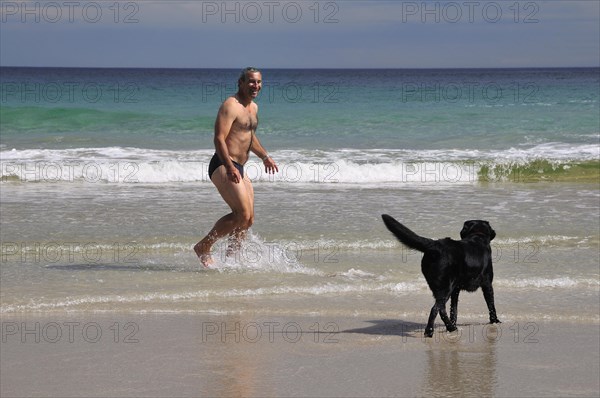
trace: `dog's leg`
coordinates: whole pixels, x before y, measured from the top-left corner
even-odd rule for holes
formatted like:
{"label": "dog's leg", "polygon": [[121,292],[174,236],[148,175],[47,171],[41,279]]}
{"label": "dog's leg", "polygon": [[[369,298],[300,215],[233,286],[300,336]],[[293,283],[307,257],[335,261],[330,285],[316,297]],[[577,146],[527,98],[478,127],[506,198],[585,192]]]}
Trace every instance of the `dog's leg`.
{"label": "dog's leg", "polygon": [[442,300],[438,300],[437,304],[438,306],[440,317],[444,323],[446,327],[448,332],[452,332],[456,330],[457,330],[456,326],[452,323],[447,314],[445,305],[448,299],[447,298]]}
{"label": "dog's leg", "polygon": [[487,306],[489,311],[489,315],[490,323],[502,323],[498,320],[497,316],[494,301],[494,295],[493,288],[491,284],[482,286],[482,289]]}
{"label": "dog's leg", "polygon": [[438,311],[438,307],[437,302],[435,303],[431,309],[430,314],[426,328],[424,333],[425,337],[432,337],[434,332],[434,323],[436,316],[437,318]]}
{"label": "dog's leg", "polygon": [[447,314],[446,310],[445,305],[449,298],[442,298],[440,299],[436,299],[436,302],[432,308],[429,317],[427,326],[425,330],[425,337],[432,337],[434,332],[434,322],[439,312],[441,318],[449,332],[455,331],[457,329],[455,325],[451,322]]}
{"label": "dog's leg", "polygon": [[454,326],[456,326],[457,320],[457,311],[458,299],[460,291],[460,289],[456,289],[452,294],[451,298],[450,319],[450,320]]}

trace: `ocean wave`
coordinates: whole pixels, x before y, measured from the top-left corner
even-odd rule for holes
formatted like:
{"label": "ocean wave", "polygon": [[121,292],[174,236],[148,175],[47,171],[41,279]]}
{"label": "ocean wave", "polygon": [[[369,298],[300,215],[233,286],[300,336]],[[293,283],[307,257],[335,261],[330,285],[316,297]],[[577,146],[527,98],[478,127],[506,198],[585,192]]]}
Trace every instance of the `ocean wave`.
{"label": "ocean wave", "polygon": [[[162,292],[126,294],[69,296],[59,299],[38,298],[9,303],[5,300],[0,307],[0,314],[4,314],[41,311],[47,312],[56,311],[91,311],[116,310],[124,308],[151,311],[165,304],[172,310],[177,308],[177,303],[188,303],[197,301],[218,303],[224,300],[243,298],[265,298],[277,296],[284,296],[288,297],[353,295],[371,293],[388,294],[392,296],[418,293],[427,294],[429,290],[425,281],[421,276],[411,280],[395,282],[378,278],[373,274],[359,270],[353,269],[337,275],[336,282],[327,282],[319,281],[313,285],[276,286],[242,289],[209,290],[205,289],[176,292]],[[600,284],[597,279],[569,277],[548,278],[537,277],[516,279],[507,279],[497,278],[493,283],[498,291],[510,289],[571,290],[575,288],[597,292]]]}
{"label": "ocean wave", "polygon": [[565,277],[553,278],[549,278],[537,277],[539,278],[509,279],[499,279],[494,281],[495,285],[500,287],[517,288],[534,288],[543,289],[562,288],[566,289],[579,288],[589,288],[597,290],[600,286],[600,281],[597,279]]}
{"label": "ocean wave", "polygon": [[[16,242],[3,242],[4,261],[20,261],[22,253],[31,253],[39,261],[45,264],[45,268],[71,270],[101,269],[108,270],[114,269],[136,271],[186,271],[200,267],[192,252],[193,242],[164,242],[146,241],[110,242],[56,242],[50,241],[27,244]],[[207,271],[230,272],[267,272],[284,274],[325,275],[322,271],[307,266],[302,263],[302,250],[293,242],[266,242],[250,230],[247,237],[235,253],[230,253],[227,240],[216,242],[212,252],[214,263]],[[172,258],[184,255],[194,261],[177,262],[181,265],[166,266],[162,260],[157,264],[153,258],[158,254]]]}
{"label": "ocean wave", "polygon": [[[259,183],[318,184],[412,184],[433,185],[470,184],[480,182],[580,181],[596,181],[600,176],[600,150],[597,145],[570,145],[559,143],[547,144],[526,148],[512,148],[496,151],[440,150],[344,150],[326,151],[288,150],[276,151],[271,154],[278,161],[279,172],[274,175],[266,173],[262,164],[253,157],[244,167],[249,180]],[[181,151],[118,147],[51,150],[47,149],[6,150],[0,151],[2,182],[27,182],[57,183],[72,182],[95,183],[148,183],[152,184],[194,182],[209,182],[208,169],[213,150]]]}
{"label": "ocean wave", "polygon": [[130,304],[150,304],[171,303],[195,300],[216,300],[247,297],[263,297],[285,295],[303,295],[314,296],[374,292],[405,293],[425,290],[426,286],[422,280],[412,282],[390,283],[373,282],[369,283],[322,283],[310,286],[279,286],[248,289],[204,290],[182,292],[110,295],[67,297],[55,300],[36,299],[30,300],[26,303],[1,304],[0,313],[10,313],[34,311],[73,310],[89,310],[109,305]]}
{"label": "ocean wave", "polygon": [[[47,268],[58,269],[127,269],[133,271],[188,271],[200,266],[192,253],[193,241],[158,241],[154,237],[150,240],[110,241],[57,241],[21,242],[4,240],[3,245],[3,258],[6,263],[22,261],[23,253],[28,253]],[[222,272],[258,272],[300,274],[324,276],[324,272],[309,266],[317,258],[326,263],[337,263],[340,256],[358,253],[372,254],[383,253],[387,256],[402,256],[403,260],[411,253],[415,253],[414,261],[420,260],[420,253],[404,246],[394,238],[386,237],[367,240],[359,238],[334,239],[326,238],[309,239],[305,238],[269,241],[265,240],[250,230],[246,239],[235,254],[229,254],[227,240],[216,242],[212,252],[215,263],[210,269]],[[598,247],[598,236],[532,236],[497,238],[491,244],[494,261],[510,259],[517,254],[532,261],[536,259],[541,249],[562,248],[567,250]],[[354,268],[339,275],[351,278],[370,277],[376,276]]]}
{"label": "ocean wave", "polygon": [[586,247],[598,245],[598,236],[575,236],[553,235],[543,235],[541,236],[527,236],[516,238],[495,239],[492,243],[492,248],[497,247],[497,248],[510,247],[516,248],[520,246],[531,248],[543,246],[547,248],[552,247],[563,247],[567,248],[576,247]]}

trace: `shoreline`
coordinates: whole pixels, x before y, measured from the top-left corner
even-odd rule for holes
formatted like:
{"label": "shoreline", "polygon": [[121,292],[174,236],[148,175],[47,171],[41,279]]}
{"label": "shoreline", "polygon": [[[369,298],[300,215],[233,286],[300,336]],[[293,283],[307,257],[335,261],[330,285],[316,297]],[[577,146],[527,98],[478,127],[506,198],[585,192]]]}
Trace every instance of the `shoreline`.
{"label": "shoreline", "polygon": [[491,325],[467,320],[459,324],[459,332],[447,334],[438,321],[434,338],[423,338],[424,319],[372,319],[368,317],[269,316],[244,313],[237,315],[181,314],[69,313],[65,314],[3,314],[0,319],[2,323],[1,392],[2,397],[30,396],[328,396],[597,396],[600,388],[600,330],[598,325],[546,321],[522,323],[505,319],[503,324]]}

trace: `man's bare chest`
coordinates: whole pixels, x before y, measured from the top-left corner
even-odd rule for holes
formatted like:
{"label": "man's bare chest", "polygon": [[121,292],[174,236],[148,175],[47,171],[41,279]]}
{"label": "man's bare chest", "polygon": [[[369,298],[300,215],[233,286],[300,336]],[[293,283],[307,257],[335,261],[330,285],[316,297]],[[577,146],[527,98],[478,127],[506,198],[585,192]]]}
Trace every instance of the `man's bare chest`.
{"label": "man's bare chest", "polygon": [[250,112],[245,112],[239,115],[236,119],[234,123],[234,127],[238,130],[247,131],[255,131],[258,125],[258,117],[254,114]]}

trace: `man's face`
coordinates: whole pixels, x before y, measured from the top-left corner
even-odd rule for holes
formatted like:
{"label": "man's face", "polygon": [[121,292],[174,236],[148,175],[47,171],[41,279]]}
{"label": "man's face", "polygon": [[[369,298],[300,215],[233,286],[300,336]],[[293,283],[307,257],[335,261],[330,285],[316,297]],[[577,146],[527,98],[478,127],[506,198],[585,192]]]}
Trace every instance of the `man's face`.
{"label": "man's face", "polygon": [[246,74],[246,81],[242,81],[240,87],[244,93],[251,98],[254,99],[257,97],[262,87],[262,77],[260,72],[250,72]]}

